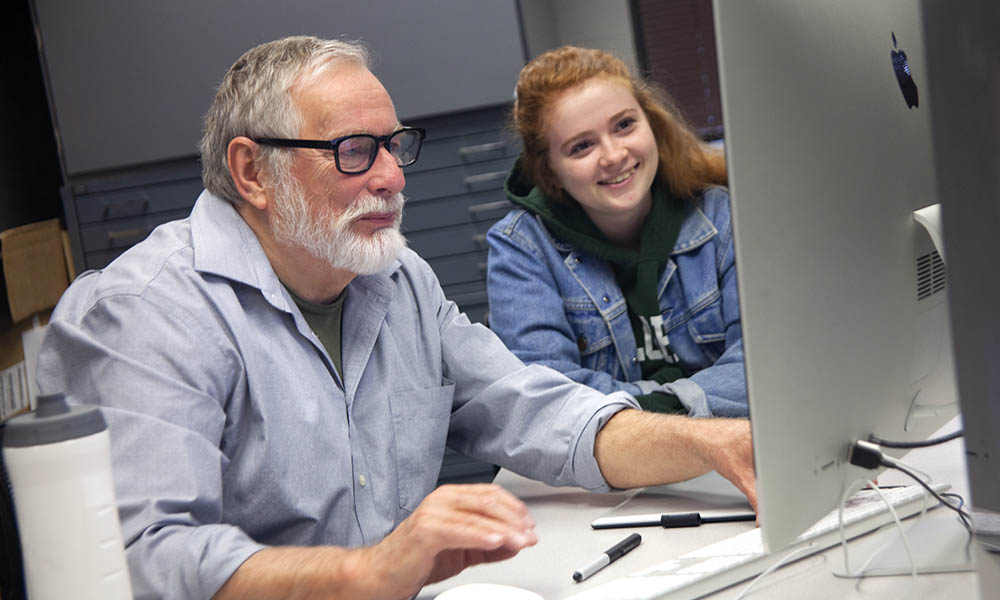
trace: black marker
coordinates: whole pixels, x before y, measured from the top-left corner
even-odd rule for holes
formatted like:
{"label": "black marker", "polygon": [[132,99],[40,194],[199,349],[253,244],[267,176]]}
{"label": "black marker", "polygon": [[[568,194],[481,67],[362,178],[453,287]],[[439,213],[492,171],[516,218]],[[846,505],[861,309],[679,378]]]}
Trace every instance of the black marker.
{"label": "black marker", "polygon": [[629,536],[606,551],[599,557],[581,569],[574,572],[572,576],[574,581],[580,582],[589,577],[611,563],[615,561],[639,545],[641,541],[641,535],[634,533]]}
{"label": "black marker", "polygon": [[648,526],[660,526],[665,528],[688,527],[695,527],[705,523],[747,521],[756,520],[756,514],[752,511],[732,511],[730,512],[719,512],[704,514],[695,512],[636,515],[619,517],[606,517],[597,519],[591,523],[592,529],[629,528]]}

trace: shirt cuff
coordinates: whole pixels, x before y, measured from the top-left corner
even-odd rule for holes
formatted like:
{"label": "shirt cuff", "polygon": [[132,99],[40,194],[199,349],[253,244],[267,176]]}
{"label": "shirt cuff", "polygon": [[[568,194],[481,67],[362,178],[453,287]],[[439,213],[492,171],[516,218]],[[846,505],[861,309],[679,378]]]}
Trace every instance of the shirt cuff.
{"label": "shirt cuff", "polygon": [[573,468],[577,485],[589,491],[607,492],[618,489],[610,486],[604,477],[594,456],[594,450],[597,434],[612,417],[622,410],[630,408],[640,409],[636,400],[630,395],[624,392],[615,392],[606,396],[606,404],[594,413],[584,429],[573,452]]}
{"label": "shirt cuff", "polygon": [[662,384],[661,390],[667,393],[673,394],[687,408],[689,417],[709,417],[713,416],[708,406],[708,401],[707,396],[704,391],[700,386],[690,379],[680,379]]}
{"label": "shirt cuff", "polygon": [[639,387],[641,391],[641,395],[647,395],[661,390],[661,384],[655,381],[649,380],[640,380],[638,381],[632,382]]}

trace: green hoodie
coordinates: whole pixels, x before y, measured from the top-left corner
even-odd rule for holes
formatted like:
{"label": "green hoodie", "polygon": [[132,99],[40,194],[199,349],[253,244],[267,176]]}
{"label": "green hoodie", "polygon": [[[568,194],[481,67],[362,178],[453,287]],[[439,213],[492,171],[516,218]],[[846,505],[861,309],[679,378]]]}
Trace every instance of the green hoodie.
{"label": "green hoodie", "polygon": [[[624,295],[638,348],[644,348],[651,317],[658,317],[660,313],[657,287],[679,233],[687,208],[683,200],[674,198],[658,180],[653,183],[653,204],[643,224],[640,236],[639,252],[621,248],[611,243],[591,220],[577,201],[555,202],[537,188],[522,169],[519,157],[505,183],[506,195],[512,203],[538,216],[553,235],[577,249],[608,261],[612,265],[618,284]],[[679,364],[665,358],[650,358],[640,349],[642,378],[660,383],[676,380],[687,375]],[[660,412],[687,412],[675,396],[662,392],[636,397],[644,409]],[[674,355],[667,346],[668,355]]]}

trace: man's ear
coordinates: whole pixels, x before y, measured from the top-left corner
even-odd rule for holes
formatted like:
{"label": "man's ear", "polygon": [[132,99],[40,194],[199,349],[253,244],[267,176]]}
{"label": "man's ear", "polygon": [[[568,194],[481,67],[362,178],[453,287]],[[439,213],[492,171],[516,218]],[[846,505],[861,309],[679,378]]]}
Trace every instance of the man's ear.
{"label": "man's ear", "polygon": [[264,210],[267,206],[267,198],[263,179],[263,166],[258,156],[256,143],[244,136],[239,136],[231,140],[227,148],[227,162],[230,174],[237,190],[246,201],[259,210]]}

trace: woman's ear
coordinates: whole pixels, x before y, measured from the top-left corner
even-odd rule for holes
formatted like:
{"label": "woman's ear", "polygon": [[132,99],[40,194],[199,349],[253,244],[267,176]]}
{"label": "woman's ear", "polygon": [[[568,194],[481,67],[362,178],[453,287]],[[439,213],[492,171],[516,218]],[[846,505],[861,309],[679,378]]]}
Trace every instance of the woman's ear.
{"label": "woman's ear", "polygon": [[227,148],[227,163],[231,177],[238,192],[247,202],[259,210],[264,210],[267,206],[267,196],[262,178],[263,168],[258,155],[257,144],[245,136],[239,136],[231,140]]}

